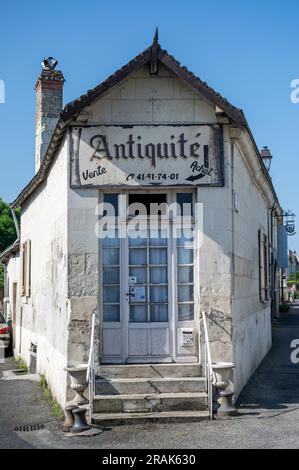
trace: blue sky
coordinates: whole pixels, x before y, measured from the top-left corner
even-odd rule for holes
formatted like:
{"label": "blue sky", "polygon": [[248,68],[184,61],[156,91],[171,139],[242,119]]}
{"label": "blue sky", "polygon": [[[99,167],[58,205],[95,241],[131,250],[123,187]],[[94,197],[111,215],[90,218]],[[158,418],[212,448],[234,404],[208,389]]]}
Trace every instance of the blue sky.
{"label": "blue sky", "polygon": [[[268,144],[274,156],[271,173],[282,206],[299,214],[298,158],[299,154],[299,105],[292,104],[290,98],[290,82],[299,77],[298,30],[299,0],[253,0],[249,1],[233,0],[216,0],[212,2],[197,0],[155,0],[147,1],[125,0],[76,0],[26,1],[17,0],[1,4],[0,52],[0,77],[6,84],[6,103],[0,105],[0,196],[7,201],[12,201],[34,174],[34,84],[41,67],[40,63],[43,57],[51,55],[59,60],[59,66],[66,78],[64,97],[65,104],[100,82],[150,44],[157,25],[161,45],[195,73],[236,105],[244,110],[259,147]],[[299,227],[297,236],[289,239],[290,248],[299,249]]]}

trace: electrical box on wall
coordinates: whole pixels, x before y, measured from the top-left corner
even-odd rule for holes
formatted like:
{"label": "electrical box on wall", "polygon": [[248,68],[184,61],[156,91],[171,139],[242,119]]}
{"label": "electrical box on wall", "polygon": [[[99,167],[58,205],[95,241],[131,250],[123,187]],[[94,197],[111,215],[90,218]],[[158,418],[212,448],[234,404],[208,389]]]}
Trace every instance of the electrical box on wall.
{"label": "electrical box on wall", "polygon": [[192,347],[194,346],[193,329],[188,329],[184,328],[186,329],[181,329],[181,340],[180,342],[182,347]]}

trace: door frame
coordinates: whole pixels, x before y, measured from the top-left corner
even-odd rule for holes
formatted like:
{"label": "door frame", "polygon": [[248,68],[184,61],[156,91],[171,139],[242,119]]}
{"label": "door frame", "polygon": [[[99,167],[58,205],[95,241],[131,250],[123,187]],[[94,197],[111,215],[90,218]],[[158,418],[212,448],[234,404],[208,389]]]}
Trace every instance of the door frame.
{"label": "door frame", "polygon": [[[129,250],[128,237],[120,239],[119,267],[120,273],[120,328],[120,332],[122,341],[121,354],[121,359],[108,356],[109,361],[104,364],[123,364],[162,363],[199,362],[200,354],[200,346],[198,341],[199,333],[197,330],[198,326],[199,310],[199,289],[195,288],[199,285],[199,262],[197,237],[196,233],[196,245],[194,251],[193,265],[194,279],[194,319],[191,321],[178,321],[177,296],[176,251],[175,240],[172,236],[168,238],[167,250],[168,254],[168,305],[169,321],[168,321],[170,341],[170,352],[169,357],[157,357],[157,359],[150,357],[137,359],[133,358],[129,359],[129,302],[126,298],[122,303],[122,293],[126,293],[128,286],[129,260]],[[126,196],[120,199],[122,205],[125,201],[126,209],[128,208],[128,194],[162,193],[167,195],[167,203],[176,202],[176,193],[184,192],[193,194],[193,203],[197,202],[198,198],[198,192],[195,188],[187,187],[183,188],[178,186],[169,188],[167,187],[157,187],[129,188],[123,189],[119,188],[111,189],[113,188],[105,189],[99,191],[99,202],[103,202],[103,197],[104,193],[115,193]],[[178,354],[178,340],[177,336],[179,328],[192,328],[196,332],[195,343],[195,356],[187,357],[183,357]],[[101,341],[100,362],[103,362],[103,332],[105,328],[103,318],[102,279],[102,272],[101,239],[99,239],[99,301],[100,323]],[[127,231],[127,218],[119,218],[119,225],[123,225]],[[119,206],[119,214],[123,214],[124,208]],[[151,328],[158,328],[160,324],[159,322]],[[111,322],[108,327],[113,329],[113,322]]]}
{"label": "door frame", "polygon": [[[124,362],[129,364],[144,363],[170,363],[175,362],[174,335],[174,324],[175,320],[173,314],[173,288],[171,280],[172,280],[172,264],[171,260],[172,254],[172,238],[168,238],[167,249],[167,272],[168,280],[167,284],[168,294],[168,322],[143,322],[131,324],[129,320],[130,310],[130,301],[127,296],[125,301],[123,333],[123,347],[124,345],[123,358]],[[149,329],[153,330],[165,327],[169,329],[169,354],[164,356],[142,356],[130,357],[129,352],[130,330],[137,329]],[[135,190],[128,189],[124,191],[126,198],[126,209],[129,203],[128,198],[130,194],[145,194],[149,193],[162,194],[166,194],[166,202],[167,204],[171,203],[172,191],[168,189],[158,188],[139,188]],[[124,288],[128,290],[129,262],[129,237],[126,237],[123,241],[125,242],[124,249],[124,264],[123,268]],[[126,218],[126,223],[128,223],[128,218]]]}

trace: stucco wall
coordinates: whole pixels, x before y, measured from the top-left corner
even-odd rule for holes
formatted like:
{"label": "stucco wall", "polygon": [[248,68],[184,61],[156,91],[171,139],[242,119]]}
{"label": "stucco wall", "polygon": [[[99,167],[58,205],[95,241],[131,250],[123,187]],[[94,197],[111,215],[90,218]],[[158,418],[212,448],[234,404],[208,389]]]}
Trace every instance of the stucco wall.
{"label": "stucco wall", "polygon": [[205,312],[207,316],[209,332],[209,338],[211,345],[212,362],[223,361],[232,361],[231,326],[231,287],[232,281],[231,276],[232,272],[231,265],[231,251],[230,182],[229,176],[230,142],[225,126],[224,128],[223,142],[224,158],[224,174],[225,186],[218,188],[198,188],[198,200],[203,203],[203,244],[199,252],[200,304],[200,310]]}
{"label": "stucco wall", "polygon": [[29,348],[31,342],[37,342],[37,372],[45,375],[51,389],[56,398],[63,404],[65,400],[65,373],[63,369],[67,361],[67,353],[69,305],[67,299],[67,148],[66,140],[54,163],[47,180],[39,188],[22,209],[21,222],[21,243],[31,239],[31,296],[27,300],[23,297],[18,314],[18,323],[15,355],[21,355],[28,365],[30,360]]}
{"label": "stucco wall", "polygon": [[233,250],[234,254],[233,265],[232,308],[233,329],[232,334],[234,354],[234,360],[236,364],[235,377],[235,391],[237,396],[271,347],[271,309],[270,302],[261,304],[259,290],[259,255],[258,232],[261,228],[268,236],[268,215],[267,204],[255,184],[237,146],[235,144],[233,154],[231,170],[233,190],[237,195],[239,202],[239,208],[238,212],[232,204],[232,216],[234,232],[233,241]]}

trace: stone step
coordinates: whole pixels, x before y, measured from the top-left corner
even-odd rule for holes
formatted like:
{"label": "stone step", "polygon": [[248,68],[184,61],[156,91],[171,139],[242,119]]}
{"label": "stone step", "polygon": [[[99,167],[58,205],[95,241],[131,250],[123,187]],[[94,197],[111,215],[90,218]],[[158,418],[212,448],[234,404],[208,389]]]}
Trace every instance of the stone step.
{"label": "stone step", "polygon": [[169,423],[174,422],[178,423],[183,422],[197,422],[209,419],[209,411],[165,411],[163,412],[132,413],[93,413],[92,420],[94,424],[102,426],[111,426],[133,424],[141,424],[149,422]]}
{"label": "stone step", "polygon": [[176,378],[181,377],[196,377],[201,376],[201,366],[198,364],[173,364],[175,363],[165,364],[158,363],[160,364],[116,365],[107,366],[103,365],[98,368],[97,374],[99,378],[111,379],[118,378],[161,378],[172,377]]}
{"label": "stone step", "polygon": [[96,385],[95,389],[96,395],[108,395],[131,394],[144,394],[190,392],[205,392],[205,379],[201,377],[185,377],[177,378],[169,377],[167,378],[129,378],[124,379],[120,378],[112,379],[96,379]]}
{"label": "stone step", "polygon": [[93,411],[99,413],[142,413],[166,411],[173,411],[177,410],[182,411],[196,411],[207,410],[207,394],[203,392],[190,393],[167,393],[145,394],[100,395],[95,395],[93,403]]}

